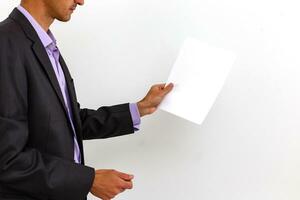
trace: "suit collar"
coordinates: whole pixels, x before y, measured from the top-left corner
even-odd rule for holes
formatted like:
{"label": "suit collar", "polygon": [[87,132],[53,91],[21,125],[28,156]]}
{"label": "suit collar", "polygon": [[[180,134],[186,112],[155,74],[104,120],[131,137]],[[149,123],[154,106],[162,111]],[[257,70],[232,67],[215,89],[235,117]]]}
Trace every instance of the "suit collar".
{"label": "suit collar", "polygon": [[17,23],[18,23],[23,30],[25,34],[31,41],[35,42],[40,40],[36,32],[26,17],[16,8],[11,12],[12,13],[8,16],[12,19]]}
{"label": "suit collar", "polygon": [[27,10],[20,5],[20,6],[17,7],[18,11],[19,11],[25,16],[32,26],[36,32],[39,38],[43,44],[45,48],[51,44],[54,43],[55,45],[56,41],[53,35],[49,29],[47,32],[41,27],[41,26]]}

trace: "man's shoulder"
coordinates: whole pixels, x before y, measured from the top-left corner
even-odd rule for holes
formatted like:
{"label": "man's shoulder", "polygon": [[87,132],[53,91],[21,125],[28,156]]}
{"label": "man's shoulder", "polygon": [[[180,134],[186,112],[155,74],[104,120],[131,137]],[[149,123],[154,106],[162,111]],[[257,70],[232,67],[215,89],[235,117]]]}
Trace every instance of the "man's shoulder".
{"label": "man's shoulder", "polygon": [[8,18],[1,22],[0,23],[0,41],[4,42],[5,41],[13,41],[17,40],[24,37],[24,33],[22,29],[19,24],[12,19],[10,18]]}

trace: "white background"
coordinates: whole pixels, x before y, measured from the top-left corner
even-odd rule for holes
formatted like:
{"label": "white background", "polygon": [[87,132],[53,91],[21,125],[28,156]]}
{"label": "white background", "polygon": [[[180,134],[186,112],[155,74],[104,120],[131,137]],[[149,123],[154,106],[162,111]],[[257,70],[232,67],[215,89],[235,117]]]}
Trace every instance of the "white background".
{"label": "white background", "polygon": [[[152,84],[165,81],[174,62],[181,44],[186,36],[191,36],[219,47],[234,51],[238,54],[238,58],[220,95],[202,126],[196,125],[161,111],[143,119],[141,130],[134,135],[111,139],[85,142],[87,164],[96,168],[112,168],[135,174],[134,189],[121,194],[117,199],[124,200],[300,200],[300,194],[300,55],[300,15],[298,1],[254,0],[163,0],[96,0],[86,2],[85,6],[76,10],[70,23],[55,23],[52,29],[58,40],[58,44],[74,77],[78,95],[81,105],[89,108],[126,102],[134,102],[142,98]],[[19,2],[15,0],[4,1],[0,2],[0,16],[3,20]]]}

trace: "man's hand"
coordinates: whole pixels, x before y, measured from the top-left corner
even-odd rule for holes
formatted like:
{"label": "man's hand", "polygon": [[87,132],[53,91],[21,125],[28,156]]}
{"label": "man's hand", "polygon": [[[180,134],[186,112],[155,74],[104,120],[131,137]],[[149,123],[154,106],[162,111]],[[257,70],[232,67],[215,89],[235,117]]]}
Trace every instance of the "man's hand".
{"label": "man's hand", "polygon": [[95,173],[95,177],[92,188],[91,189],[91,193],[97,197],[102,199],[103,200],[108,200],[112,199],[117,195],[127,189],[132,189],[133,185],[132,181],[133,177],[133,175],[126,174],[115,170],[96,170]]}
{"label": "man's hand", "polygon": [[173,89],[173,84],[171,83],[166,86],[164,85],[166,84],[161,84],[153,85],[145,97],[140,101],[137,104],[139,111],[141,117],[145,115],[151,114],[156,111],[158,106],[162,101],[167,94]]}

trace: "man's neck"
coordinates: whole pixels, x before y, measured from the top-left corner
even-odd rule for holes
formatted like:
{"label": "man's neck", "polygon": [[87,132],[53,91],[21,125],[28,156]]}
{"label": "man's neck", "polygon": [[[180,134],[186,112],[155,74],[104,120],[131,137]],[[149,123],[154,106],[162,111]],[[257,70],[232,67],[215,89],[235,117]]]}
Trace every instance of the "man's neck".
{"label": "man's neck", "polygon": [[43,1],[25,1],[27,2],[22,1],[21,4],[21,6],[27,10],[30,14],[40,25],[46,32],[48,31],[51,24],[53,23],[54,19],[48,14],[45,5],[41,2]]}

